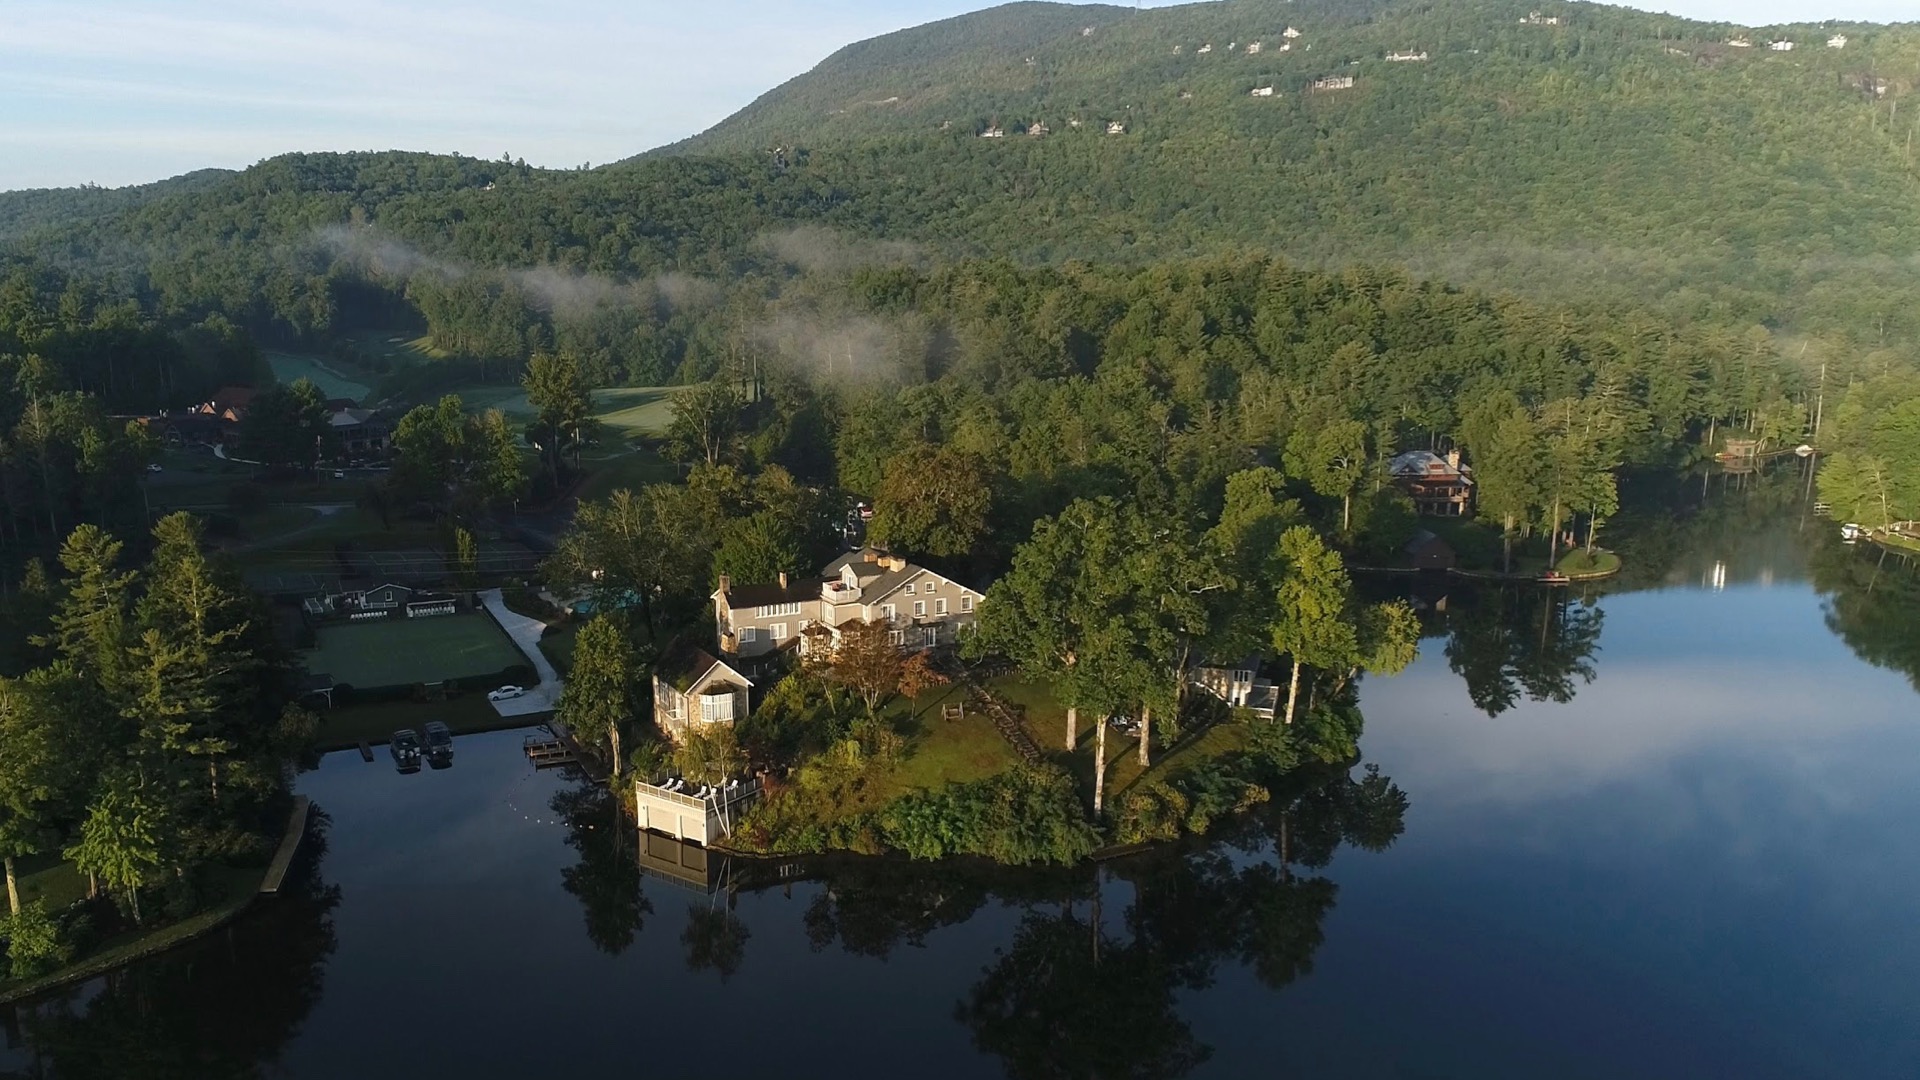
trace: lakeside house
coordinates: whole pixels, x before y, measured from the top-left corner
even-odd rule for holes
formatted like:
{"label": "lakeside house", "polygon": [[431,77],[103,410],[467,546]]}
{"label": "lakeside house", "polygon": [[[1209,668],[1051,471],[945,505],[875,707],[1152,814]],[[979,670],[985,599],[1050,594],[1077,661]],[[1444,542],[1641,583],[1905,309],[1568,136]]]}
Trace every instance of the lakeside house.
{"label": "lakeside house", "polygon": [[1264,658],[1257,653],[1231,665],[1208,664],[1195,668],[1189,678],[1191,685],[1210,693],[1231,707],[1249,709],[1260,719],[1270,721],[1275,718],[1280,704],[1280,690],[1277,684],[1262,675]]}
{"label": "lakeside house", "polygon": [[1779,52],[1787,52],[1792,51],[1795,47],[1795,42],[1788,40],[1777,40],[1769,43],[1769,50]]}
{"label": "lakeside house", "polygon": [[1389,474],[1392,482],[1412,499],[1418,513],[1430,516],[1462,517],[1471,512],[1474,484],[1470,467],[1462,465],[1458,450],[1450,451],[1443,457],[1430,451],[1419,450],[1400,453],[1389,462]]}
{"label": "lakeside house", "polygon": [[1250,96],[1266,98],[1267,97],[1273,97],[1275,93],[1275,88],[1270,86],[1256,87],[1250,92]]}
{"label": "lakeside house", "polygon": [[193,412],[198,415],[212,417],[228,423],[237,424],[243,421],[257,393],[254,388],[242,386],[227,386],[218,390],[212,398],[195,407]]}
{"label": "lakeside house", "polygon": [[921,649],[952,645],[973,623],[984,594],[933,571],[876,549],[867,548],[844,555],[828,564],[817,578],[791,579],[783,572],[776,583],[741,586],[723,576],[712,596],[720,656],[732,661],[753,661],[778,652],[807,649],[808,632],[824,628],[836,642],[840,628],[851,622],[887,621],[893,643],[904,649]]}
{"label": "lakeside house", "polygon": [[1430,55],[1425,51],[1408,51],[1404,52],[1389,52],[1384,58],[1389,62],[1419,62],[1428,60]]}
{"label": "lakeside house", "polygon": [[1106,126],[1106,134],[1111,136],[1116,135],[1124,135],[1127,131],[1127,127],[1123,122],[1115,121],[1111,121]]}
{"label": "lakeside house", "polygon": [[730,725],[747,718],[753,684],[743,673],[685,639],[672,644],[656,665],[653,677],[654,721],[675,742],[683,740],[688,733],[712,725]]}
{"label": "lakeside house", "polygon": [[1351,88],[1355,85],[1355,77],[1351,75],[1337,75],[1323,77],[1315,80],[1311,85],[1311,89],[1315,91],[1333,91]]}

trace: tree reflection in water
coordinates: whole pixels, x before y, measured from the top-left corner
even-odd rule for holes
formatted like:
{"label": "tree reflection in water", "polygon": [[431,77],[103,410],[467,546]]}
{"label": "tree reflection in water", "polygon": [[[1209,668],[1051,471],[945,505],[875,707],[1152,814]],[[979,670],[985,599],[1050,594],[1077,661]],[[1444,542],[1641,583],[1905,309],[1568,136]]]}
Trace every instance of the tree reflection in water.
{"label": "tree reflection in water", "polygon": [[1595,658],[1605,613],[1588,599],[1574,597],[1569,589],[1528,586],[1487,586],[1462,591],[1449,598],[1444,625],[1448,636],[1445,652],[1451,669],[1465,681],[1472,704],[1490,716],[1497,716],[1517,705],[1523,695],[1533,701],[1571,702],[1579,684],[1590,684],[1596,676]]}
{"label": "tree reflection in water", "polygon": [[15,1009],[12,1025],[32,1064],[0,1078],[58,1077],[62,1080],[224,1080],[265,1076],[321,996],[326,961],[336,945],[331,913],[340,901],[339,889],[321,882],[316,871],[325,843],[317,828],[300,867],[277,896],[222,931],[173,952]]}
{"label": "tree reflection in water", "polygon": [[597,948],[611,956],[618,956],[631,946],[653,909],[642,888],[635,839],[616,799],[605,787],[584,784],[555,793],[550,806],[567,826],[567,842],[579,855],[575,865],[562,870],[562,887],[581,903],[587,937]]}

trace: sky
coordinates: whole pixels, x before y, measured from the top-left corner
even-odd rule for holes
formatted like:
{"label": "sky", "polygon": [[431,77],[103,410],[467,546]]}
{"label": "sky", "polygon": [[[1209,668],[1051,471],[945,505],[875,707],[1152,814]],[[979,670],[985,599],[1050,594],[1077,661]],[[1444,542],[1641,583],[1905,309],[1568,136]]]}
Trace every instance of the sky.
{"label": "sky", "polygon": [[[616,160],[701,131],[847,43],[985,6],[989,0],[410,0],[0,0],[0,190],[93,183],[113,186],[150,181],[208,166],[239,168],[277,154],[300,150],[411,149],[497,157],[504,152],[542,166],[565,167]],[[1750,25],[1833,18],[1879,21],[1916,18],[1916,0],[1650,0],[1639,6]]]}

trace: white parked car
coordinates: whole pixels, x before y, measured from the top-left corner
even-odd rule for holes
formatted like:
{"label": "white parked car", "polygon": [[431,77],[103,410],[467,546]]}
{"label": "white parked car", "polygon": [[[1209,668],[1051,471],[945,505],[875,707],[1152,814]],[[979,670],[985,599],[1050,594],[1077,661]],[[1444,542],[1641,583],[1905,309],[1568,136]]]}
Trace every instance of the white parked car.
{"label": "white parked car", "polygon": [[146,468],[149,473],[158,473],[163,471],[162,465],[158,463],[149,463]]}
{"label": "white parked car", "polygon": [[524,688],[513,685],[504,685],[488,693],[488,700],[495,702],[509,700],[523,696],[527,692]]}

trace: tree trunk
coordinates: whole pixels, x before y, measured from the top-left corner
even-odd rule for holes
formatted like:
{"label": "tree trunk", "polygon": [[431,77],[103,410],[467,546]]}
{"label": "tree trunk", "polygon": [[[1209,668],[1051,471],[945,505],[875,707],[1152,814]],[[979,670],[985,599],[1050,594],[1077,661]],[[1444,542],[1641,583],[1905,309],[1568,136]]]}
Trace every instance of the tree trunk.
{"label": "tree trunk", "polygon": [[612,759],[611,771],[614,780],[619,780],[622,775],[622,764],[621,737],[618,723],[610,723],[609,728],[609,735]]}
{"label": "tree trunk", "polygon": [[1150,766],[1151,710],[1150,706],[1143,706],[1141,714],[1141,733],[1139,739],[1139,765],[1143,771]]}
{"label": "tree trunk", "polygon": [[1559,549],[1560,531],[1559,524],[1560,500],[1557,494],[1553,504],[1550,526],[1550,550],[1548,567],[1550,571],[1556,567]]}
{"label": "tree trunk", "polygon": [[1595,537],[1598,521],[1598,514],[1590,515],[1586,547],[1587,553],[1590,559],[1595,551]]}
{"label": "tree trunk", "polygon": [[10,914],[16,916],[20,913],[21,905],[19,895],[15,859],[11,854],[4,858],[4,871]]}
{"label": "tree trunk", "polygon": [[1513,538],[1513,516],[1510,512],[1504,517],[1503,538],[1503,573],[1511,573],[1511,561]]}
{"label": "tree trunk", "polygon": [[129,897],[132,915],[137,926],[144,924],[140,909],[138,886],[129,886]]}
{"label": "tree trunk", "polygon": [[1075,749],[1077,738],[1077,707],[1069,706],[1066,711],[1065,749],[1070,753]]}
{"label": "tree trunk", "polygon": [[1093,811],[1096,818],[1103,814],[1103,800],[1104,778],[1106,767],[1105,751],[1106,731],[1109,726],[1110,717],[1102,716],[1097,723],[1093,797]]}
{"label": "tree trunk", "polygon": [[1293,660],[1289,686],[1289,690],[1284,723],[1290,725],[1294,722],[1296,704],[1299,691],[1301,671],[1301,665],[1297,659]]}
{"label": "tree trunk", "polygon": [[1352,495],[1349,493],[1343,496],[1343,519],[1342,530],[1343,534],[1350,531],[1351,507]]}

